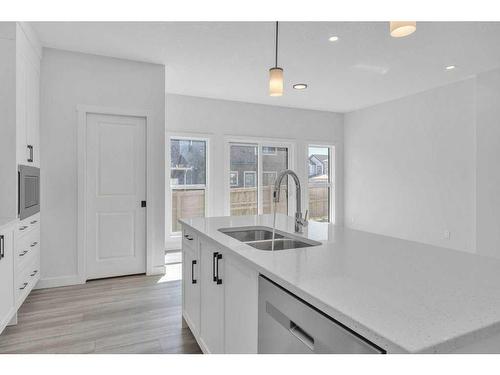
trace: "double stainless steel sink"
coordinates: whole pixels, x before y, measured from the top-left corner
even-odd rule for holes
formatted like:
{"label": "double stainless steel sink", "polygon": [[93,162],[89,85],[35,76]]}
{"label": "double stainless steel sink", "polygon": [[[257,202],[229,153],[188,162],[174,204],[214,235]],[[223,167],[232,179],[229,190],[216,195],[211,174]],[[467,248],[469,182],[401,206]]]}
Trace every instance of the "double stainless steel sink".
{"label": "double stainless steel sink", "polygon": [[[259,250],[271,251],[273,249],[272,242],[272,228],[263,226],[252,226],[250,227],[226,228],[219,229],[219,231],[231,237]],[[322,244],[319,242],[303,238],[277,230],[275,231],[274,250],[283,250],[317,246]]]}

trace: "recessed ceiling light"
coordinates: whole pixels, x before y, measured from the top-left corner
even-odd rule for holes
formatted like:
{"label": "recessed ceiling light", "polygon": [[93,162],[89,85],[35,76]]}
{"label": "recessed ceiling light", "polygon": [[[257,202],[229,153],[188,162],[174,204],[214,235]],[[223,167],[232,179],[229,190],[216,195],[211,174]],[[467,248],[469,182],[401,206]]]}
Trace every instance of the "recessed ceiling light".
{"label": "recessed ceiling light", "polygon": [[452,70],[456,69],[456,66],[454,65],[448,65],[450,66],[446,66],[445,69],[448,70]]}
{"label": "recessed ceiling light", "polygon": [[327,39],[331,42],[335,42],[339,40],[339,37],[337,36],[332,36]]}
{"label": "recessed ceiling light", "polygon": [[307,89],[308,85],[303,83],[298,83],[300,84],[295,84],[294,83],[293,88],[297,90],[302,90]]}

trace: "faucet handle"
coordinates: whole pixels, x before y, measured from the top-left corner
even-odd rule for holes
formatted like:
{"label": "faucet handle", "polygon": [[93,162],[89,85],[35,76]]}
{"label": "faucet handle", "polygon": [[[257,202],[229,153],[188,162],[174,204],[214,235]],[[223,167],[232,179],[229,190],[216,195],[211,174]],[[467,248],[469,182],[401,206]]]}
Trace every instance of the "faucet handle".
{"label": "faucet handle", "polygon": [[305,226],[309,225],[308,224],[308,219],[309,213],[307,209],[304,216],[304,218],[300,221],[302,221],[302,225]]}

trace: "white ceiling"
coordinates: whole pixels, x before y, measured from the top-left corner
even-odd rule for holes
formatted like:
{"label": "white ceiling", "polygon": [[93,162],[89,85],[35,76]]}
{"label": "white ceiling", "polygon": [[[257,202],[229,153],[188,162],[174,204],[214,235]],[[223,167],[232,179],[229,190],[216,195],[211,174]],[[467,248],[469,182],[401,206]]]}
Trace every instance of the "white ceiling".
{"label": "white ceiling", "polygon": [[[283,97],[269,97],[267,93],[268,70],[274,63],[274,24],[270,22],[87,22],[32,22],[44,46],[162,64],[166,64],[166,92],[274,105],[345,112],[401,97],[463,79],[482,71],[500,67],[500,23],[457,22],[417,23],[417,32],[407,38],[390,38],[387,22],[283,22],[280,26],[279,65],[285,69],[285,92]],[[294,91],[290,85],[301,82],[308,83],[309,87],[306,91]],[[330,35],[338,35],[340,40],[334,43],[327,41]],[[447,72],[443,67],[454,64],[458,68]]]}

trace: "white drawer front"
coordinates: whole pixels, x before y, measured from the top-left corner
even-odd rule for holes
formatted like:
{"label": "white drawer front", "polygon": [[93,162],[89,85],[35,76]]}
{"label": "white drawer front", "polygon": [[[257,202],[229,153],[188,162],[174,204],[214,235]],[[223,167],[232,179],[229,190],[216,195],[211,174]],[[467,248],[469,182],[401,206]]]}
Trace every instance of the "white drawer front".
{"label": "white drawer front", "polygon": [[197,237],[194,233],[190,228],[184,228],[182,232],[182,246],[189,246],[193,251],[196,247]]}
{"label": "white drawer front", "polygon": [[17,229],[16,234],[18,238],[22,237],[26,235],[32,231],[40,228],[40,215],[36,214],[19,222]]}
{"label": "white drawer front", "polygon": [[16,241],[15,250],[15,268],[16,272],[23,270],[26,266],[32,262],[34,258],[39,257],[40,249],[40,233],[39,229],[35,229],[20,238]]}
{"label": "white drawer front", "polygon": [[22,270],[18,270],[16,276],[15,288],[16,298],[16,303],[18,309],[24,301],[27,296],[34,287],[38,281],[40,277],[40,257],[38,252]]}

